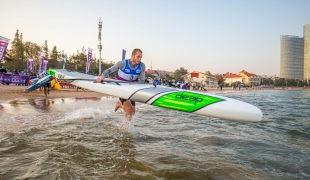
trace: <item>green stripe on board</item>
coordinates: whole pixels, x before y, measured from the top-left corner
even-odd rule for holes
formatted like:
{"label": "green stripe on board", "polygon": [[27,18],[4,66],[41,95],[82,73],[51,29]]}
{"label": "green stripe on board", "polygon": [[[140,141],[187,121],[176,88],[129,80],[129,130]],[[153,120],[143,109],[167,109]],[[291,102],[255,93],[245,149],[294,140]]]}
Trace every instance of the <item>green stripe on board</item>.
{"label": "green stripe on board", "polygon": [[177,91],[179,92],[175,92],[164,95],[157,99],[156,101],[152,103],[152,105],[171,109],[187,112],[193,112],[206,106],[217,102],[223,101],[223,99],[206,95],[191,92],[183,91]]}

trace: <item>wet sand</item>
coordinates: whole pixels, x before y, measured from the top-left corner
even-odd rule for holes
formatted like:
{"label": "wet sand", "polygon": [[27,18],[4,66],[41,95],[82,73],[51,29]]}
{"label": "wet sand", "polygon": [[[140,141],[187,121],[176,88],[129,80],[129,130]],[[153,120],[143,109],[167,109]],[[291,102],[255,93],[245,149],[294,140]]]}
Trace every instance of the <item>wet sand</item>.
{"label": "wet sand", "polygon": [[[22,92],[28,87],[26,86],[6,85],[4,85],[0,84],[0,100],[3,101],[15,99],[19,99],[40,98],[45,98],[44,92],[39,90],[31,91],[33,92],[26,93]],[[88,90],[84,90],[80,89],[72,88],[64,88],[61,90],[53,90],[49,93],[48,97],[49,99],[58,98],[62,98],[81,97],[98,97],[107,96],[104,94]]]}

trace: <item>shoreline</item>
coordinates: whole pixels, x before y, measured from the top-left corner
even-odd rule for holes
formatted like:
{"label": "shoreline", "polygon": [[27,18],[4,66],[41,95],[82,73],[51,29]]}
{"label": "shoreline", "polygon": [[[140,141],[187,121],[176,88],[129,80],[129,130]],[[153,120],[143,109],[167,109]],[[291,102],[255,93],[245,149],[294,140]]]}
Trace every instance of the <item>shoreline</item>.
{"label": "shoreline", "polygon": [[79,97],[83,98],[90,97],[97,97],[99,98],[104,96],[108,96],[108,95],[88,90],[84,90],[80,89],[72,88],[65,88],[61,90],[52,90],[46,98],[43,91],[43,90],[38,89],[31,92],[25,93],[24,90],[28,87],[26,86],[6,85],[4,85],[0,84],[0,101],[4,101],[18,99],[22,99],[47,98],[51,99],[64,98],[74,98]]}
{"label": "shoreline", "polygon": [[[0,84],[0,100],[3,101],[17,99],[41,98],[46,98],[43,92],[44,91],[36,90],[28,93],[24,93],[23,91],[27,86],[5,85]],[[109,95],[87,90],[78,89],[74,88],[64,88],[61,90],[52,90],[48,96],[46,97],[50,99],[65,98],[74,98],[79,97],[83,98],[88,97],[98,97],[109,96]],[[243,88],[239,91],[250,91],[271,90],[282,90],[282,87],[276,87],[274,88],[260,88],[262,89],[257,88],[253,89],[251,88],[247,89]],[[288,87],[283,90],[310,90],[310,88],[308,87]],[[197,91],[200,92],[209,92],[207,93],[218,92],[222,90],[215,88],[214,88],[207,88],[207,91],[199,90]],[[225,87],[222,91],[235,91],[238,92],[239,90],[238,88],[234,89],[234,90],[230,87]]]}

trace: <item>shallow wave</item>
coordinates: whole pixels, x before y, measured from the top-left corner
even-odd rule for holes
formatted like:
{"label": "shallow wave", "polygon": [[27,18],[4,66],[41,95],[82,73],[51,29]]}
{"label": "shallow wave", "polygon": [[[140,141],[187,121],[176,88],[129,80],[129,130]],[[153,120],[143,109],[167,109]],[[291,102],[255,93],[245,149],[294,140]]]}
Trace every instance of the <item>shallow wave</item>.
{"label": "shallow wave", "polygon": [[308,119],[310,112],[304,103],[309,101],[310,96],[307,92],[279,91],[253,91],[222,93],[216,93],[254,104],[264,111],[264,121],[256,123],[242,123],[195,115],[151,106],[137,103],[137,111],[131,123],[125,123],[123,110],[114,112],[116,98],[88,99],[59,99],[46,101],[42,100],[17,101],[3,104],[1,119],[2,126],[1,132],[6,132],[0,140],[0,179],[125,179],[310,179],[310,173],[310,139],[309,134],[310,128]]}

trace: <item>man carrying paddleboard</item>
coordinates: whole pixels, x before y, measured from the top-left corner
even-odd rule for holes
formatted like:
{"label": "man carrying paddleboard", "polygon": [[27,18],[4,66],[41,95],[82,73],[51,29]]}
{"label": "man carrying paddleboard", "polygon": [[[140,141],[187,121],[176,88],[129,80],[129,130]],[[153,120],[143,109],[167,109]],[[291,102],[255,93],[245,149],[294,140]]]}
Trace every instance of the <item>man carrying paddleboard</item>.
{"label": "man carrying paddleboard", "polygon": [[[126,81],[131,82],[137,82],[144,83],[145,81],[145,65],[142,61],[141,63],[142,55],[142,50],[137,48],[132,51],[131,59],[127,59],[117,62],[116,64],[109,68],[104,71],[101,76],[96,79],[96,82],[100,82],[111,73],[118,71],[118,80]],[[135,113],[135,102],[133,101],[128,100],[120,98],[120,102],[116,103],[115,111],[116,111],[120,108],[123,108],[126,114],[125,115],[126,120],[130,121],[132,117]]]}
{"label": "man carrying paddleboard", "polygon": [[[43,87],[44,93],[47,98],[47,93],[48,95],[51,90],[51,81],[50,81],[45,85]],[[44,77],[50,75],[44,70],[37,76],[41,79],[44,78]]]}

